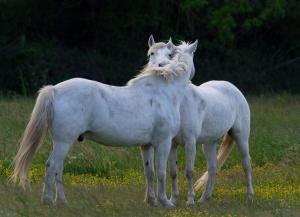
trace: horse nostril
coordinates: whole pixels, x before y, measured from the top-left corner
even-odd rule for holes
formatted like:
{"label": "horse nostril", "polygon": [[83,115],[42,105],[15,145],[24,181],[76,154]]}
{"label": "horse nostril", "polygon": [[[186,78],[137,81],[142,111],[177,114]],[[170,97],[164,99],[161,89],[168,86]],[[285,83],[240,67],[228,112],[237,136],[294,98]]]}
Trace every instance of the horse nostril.
{"label": "horse nostril", "polygon": [[157,65],[160,67],[162,67],[164,65],[160,63],[160,64]]}

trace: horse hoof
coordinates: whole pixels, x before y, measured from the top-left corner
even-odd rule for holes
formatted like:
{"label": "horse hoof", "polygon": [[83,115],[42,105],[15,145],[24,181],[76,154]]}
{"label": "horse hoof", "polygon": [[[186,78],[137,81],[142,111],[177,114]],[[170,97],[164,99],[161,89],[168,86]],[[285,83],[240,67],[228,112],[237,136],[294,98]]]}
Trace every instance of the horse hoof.
{"label": "horse hoof", "polygon": [[173,208],[175,205],[169,200],[165,200],[161,201],[161,203],[164,207],[169,208]]}
{"label": "horse hoof", "polygon": [[252,202],[253,201],[254,193],[249,193],[247,194],[248,200]]}
{"label": "horse hoof", "polygon": [[172,195],[170,199],[170,201],[174,204],[176,204],[177,198],[177,197]]}
{"label": "horse hoof", "polygon": [[50,206],[53,206],[54,205],[53,202],[52,198],[48,197],[43,197],[42,200],[42,204]]}
{"label": "horse hoof", "polygon": [[193,206],[195,205],[194,198],[189,198],[187,202],[187,205],[192,207]]}
{"label": "horse hoof", "polygon": [[145,199],[145,202],[154,207],[157,207],[158,205],[157,199],[156,198],[148,197]]}
{"label": "horse hoof", "polygon": [[199,203],[202,204],[203,204],[209,199],[204,196],[201,196],[200,200],[199,198]]}
{"label": "horse hoof", "polygon": [[172,202],[168,200],[164,205],[166,208],[172,208],[176,206],[172,203]]}
{"label": "horse hoof", "polygon": [[69,206],[69,205],[66,199],[57,199],[55,202],[56,205],[61,206],[59,205],[65,206]]}

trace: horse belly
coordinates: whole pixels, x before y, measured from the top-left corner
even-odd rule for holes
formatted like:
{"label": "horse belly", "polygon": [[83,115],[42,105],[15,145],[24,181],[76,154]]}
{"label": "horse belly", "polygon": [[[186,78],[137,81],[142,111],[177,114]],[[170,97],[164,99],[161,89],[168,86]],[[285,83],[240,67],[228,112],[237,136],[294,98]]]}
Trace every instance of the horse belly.
{"label": "horse belly", "polygon": [[87,132],[84,137],[107,146],[136,146],[144,144],[149,142],[151,137],[149,133],[145,133],[141,132],[133,131],[127,128],[119,129],[113,129],[108,127],[105,129],[99,130],[97,131]]}
{"label": "horse belly", "polygon": [[93,127],[90,131],[92,132],[93,136],[97,142],[112,146],[124,146],[139,145],[144,144],[150,142],[151,136],[153,129],[153,122],[152,118],[148,117],[142,117],[138,114],[134,115],[129,115],[120,113],[120,114],[116,112],[113,116],[108,116],[104,117],[100,120],[96,121],[93,125]]}

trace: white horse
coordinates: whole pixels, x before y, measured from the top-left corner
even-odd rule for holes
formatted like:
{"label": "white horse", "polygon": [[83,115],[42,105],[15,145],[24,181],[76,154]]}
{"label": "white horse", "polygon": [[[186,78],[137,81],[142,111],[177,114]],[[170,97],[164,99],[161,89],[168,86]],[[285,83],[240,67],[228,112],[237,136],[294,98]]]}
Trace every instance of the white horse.
{"label": "white horse", "polygon": [[[170,173],[172,180],[172,193],[171,200],[174,204],[179,193],[176,167],[177,161],[177,148],[178,144],[184,144],[186,155],[186,176],[188,180],[188,204],[193,206],[195,194],[193,187],[194,165],[196,150],[196,144],[203,144],[203,150],[207,160],[207,172],[197,181],[195,189],[199,190],[207,181],[206,188],[201,197],[200,202],[204,202],[211,197],[216,173],[218,168],[222,166],[232,149],[234,140],[241,153],[243,166],[246,175],[247,183],[247,190],[248,198],[251,199],[254,194],[252,183],[252,176],[248,142],[250,131],[250,112],[248,104],[244,96],[235,86],[228,82],[224,81],[211,81],[198,86],[190,84],[180,107],[180,129],[173,143],[169,157],[170,169]],[[149,46],[149,51],[152,51],[149,61],[153,65],[168,61],[169,53],[176,50],[173,48],[168,51],[161,49],[162,45],[158,47],[154,40],[151,35],[148,42]],[[147,178],[147,191],[146,198],[151,204],[155,199],[151,193],[153,188],[152,180],[153,168],[150,168],[151,164],[146,163],[152,161],[153,155],[152,147],[149,147],[150,150],[142,150],[145,166],[145,171]],[[216,153],[216,146],[219,139],[224,136],[218,156]],[[186,45],[184,44],[177,46],[177,50],[184,50]],[[159,55],[161,59],[151,59],[154,55]]]}
{"label": "white horse", "polygon": [[49,128],[53,138],[53,150],[46,164],[46,171],[42,199],[44,203],[52,204],[54,180],[56,183],[56,202],[66,202],[62,183],[63,161],[71,146],[76,140],[89,139],[111,146],[121,146],[128,147],[143,144],[152,144],[157,149],[158,169],[158,197],[161,204],[167,207],[173,206],[172,202],[166,196],[165,184],[166,166],[172,139],[179,131],[180,117],[179,109],[191,76],[194,72],[193,53],[196,49],[192,46],[188,46],[184,51],[177,53],[175,58],[163,67],[158,68],[147,67],[135,78],[130,81],[127,86],[122,87],[110,86],[94,81],[78,78],[68,80],[53,86],[47,86],[41,89],[38,96],[29,122],[24,133],[19,150],[15,158],[15,168],[12,178],[16,183],[19,179],[21,185],[25,187],[27,179],[27,173],[34,154],[47,128]]}

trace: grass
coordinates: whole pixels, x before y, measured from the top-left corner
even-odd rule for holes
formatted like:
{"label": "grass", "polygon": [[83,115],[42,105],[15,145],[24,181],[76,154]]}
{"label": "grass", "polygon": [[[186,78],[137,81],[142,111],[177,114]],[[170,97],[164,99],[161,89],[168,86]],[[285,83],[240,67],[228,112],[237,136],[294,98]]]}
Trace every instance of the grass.
{"label": "grass", "polygon": [[[59,206],[52,207],[44,206],[40,202],[45,162],[51,149],[51,141],[49,137],[45,139],[34,159],[30,174],[32,182],[31,189],[24,191],[8,182],[8,178],[11,171],[10,165],[18,147],[18,141],[23,131],[34,103],[32,98],[0,98],[0,212],[0,216],[157,216],[253,216],[299,216],[300,210],[300,172],[299,168],[300,150],[300,96],[284,94],[247,97],[252,111],[252,127],[250,143],[253,170],[255,197],[252,202],[247,201],[243,170],[240,165],[240,157],[238,151],[234,150],[224,167],[218,175],[213,197],[207,204],[201,205],[197,204],[194,208],[187,207],[185,203],[187,193],[184,172],[184,151],[179,147],[179,177],[181,194],[176,208],[169,210],[162,208],[153,208],[142,202],[144,195],[145,186],[143,174],[142,162],[138,148],[109,148],[91,142],[75,143],[65,162],[64,179],[66,195],[69,201],[69,207]],[[199,146],[196,163],[196,177],[200,176],[205,169],[205,161]],[[168,180],[168,195],[170,192],[170,180]],[[201,194],[197,193],[197,200]]]}

